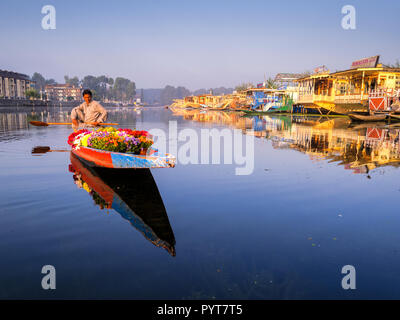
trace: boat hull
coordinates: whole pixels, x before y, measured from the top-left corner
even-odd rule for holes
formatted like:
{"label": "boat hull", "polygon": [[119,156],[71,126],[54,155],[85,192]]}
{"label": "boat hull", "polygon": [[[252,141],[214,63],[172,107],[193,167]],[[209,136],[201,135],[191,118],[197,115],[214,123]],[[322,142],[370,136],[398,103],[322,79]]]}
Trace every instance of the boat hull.
{"label": "boat hull", "polygon": [[168,154],[164,155],[160,155],[156,149],[151,149],[148,155],[140,155],[107,151],[85,147],[78,147],[80,148],[75,148],[70,151],[87,165],[93,167],[100,167],[118,169],[125,169],[129,168],[133,169],[156,168],[167,168],[175,166],[175,157]]}
{"label": "boat hull", "polygon": [[387,117],[387,115],[386,114],[382,115],[370,115],[352,114],[348,114],[348,115],[352,121],[357,121],[355,122],[361,121],[359,122],[365,121],[374,122],[381,121],[385,121]]}
{"label": "boat hull", "polygon": [[400,114],[391,114],[390,116],[390,120],[393,122],[399,122],[400,120]]}

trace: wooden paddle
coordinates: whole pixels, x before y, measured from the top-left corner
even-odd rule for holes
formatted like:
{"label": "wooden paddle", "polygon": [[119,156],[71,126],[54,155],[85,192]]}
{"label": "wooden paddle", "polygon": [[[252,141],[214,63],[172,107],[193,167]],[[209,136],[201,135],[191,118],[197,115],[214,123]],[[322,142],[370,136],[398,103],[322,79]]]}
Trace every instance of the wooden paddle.
{"label": "wooden paddle", "polygon": [[50,150],[52,149],[48,146],[37,146],[33,148],[31,152],[33,154],[41,154],[49,152],[70,152],[70,150]]}
{"label": "wooden paddle", "polygon": [[[41,126],[58,125],[72,125],[72,123],[49,123],[38,121],[30,121],[29,123],[35,126]],[[117,123],[99,123],[100,126],[104,126],[109,125],[111,126],[116,125],[120,125]]]}

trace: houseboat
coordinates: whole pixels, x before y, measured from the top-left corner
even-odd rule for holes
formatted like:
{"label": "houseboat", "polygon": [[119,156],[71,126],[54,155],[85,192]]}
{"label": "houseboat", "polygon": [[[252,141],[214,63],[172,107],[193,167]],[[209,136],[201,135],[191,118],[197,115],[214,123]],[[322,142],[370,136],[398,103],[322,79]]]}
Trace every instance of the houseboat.
{"label": "houseboat", "polygon": [[291,96],[287,94],[286,90],[282,89],[281,90],[268,88],[250,88],[245,91],[247,95],[252,99],[250,111],[263,112],[292,112],[293,100]]}
{"label": "houseboat", "polygon": [[327,70],[319,70],[313,74],[296,80],[298,83],[298,99],[297,104],[308,110],[323,113],[341,114],[369,112],[370,93],[380,91],[388,91],[400,89],[400,68],[392,68],[379,64],[379,56],[375,56],[353,62],[350,69],[331,73]]}

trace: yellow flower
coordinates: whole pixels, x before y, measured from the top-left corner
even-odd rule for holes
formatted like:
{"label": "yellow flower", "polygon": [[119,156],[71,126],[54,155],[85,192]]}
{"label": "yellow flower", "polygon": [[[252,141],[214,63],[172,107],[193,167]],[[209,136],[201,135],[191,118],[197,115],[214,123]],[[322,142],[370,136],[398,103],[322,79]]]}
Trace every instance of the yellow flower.
{"label": "yellow flower", "polygon": [[84,190],[86,190],[89,194],[91,191],[91,190],[87,183],[85,181],[82,186]]}
{"label": "yellow flower", "polygon": [[81,140],[81,145],[85,147],[89,146],[88,145],[88,138],[93,134],[89,133],[91,134],[86,134]]}

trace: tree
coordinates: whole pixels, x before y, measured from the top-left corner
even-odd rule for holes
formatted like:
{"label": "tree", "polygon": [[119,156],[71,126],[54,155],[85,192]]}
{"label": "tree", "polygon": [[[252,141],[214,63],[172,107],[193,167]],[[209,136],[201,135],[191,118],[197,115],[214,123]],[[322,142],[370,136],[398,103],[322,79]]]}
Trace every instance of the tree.
{"label": "tree", "polygon": [[391,68],[400,68],[400,60],[399,62],[398,58],[394,64],[388,64],[387,66]]}
{"label": "tree", "polygon": [[40,98],[40,94],[39,93],[36,89],[32,88],[25,90],[25,96],[28,98],[32,98],[32,99],[36,98]]}
{"label": "tree", "polygon": [[265,85],[266,88],[275,89],[279,88],[278,87],[278,86],[275,80],[271,78],[268,78]]}
{"label": "tree", "polygon": [[302,78],[303,77],[306,77],[311,75],[314,73],[312,72],[313,71],[307,70],[301,73]]}
{"label": "tree", "polygon": [[102,75],[102,76],[97,77],[97,86],[96,91],[97,89],[98,93],[103,99],[108,96],[108,91],[110,80],[106,76]]}
{"label": "tree", "polygon": [[181,99],[192,94],[191,93],[190,91],[184,87],[178,87],[176,88],[172,86],[168,85],[162,90],[162,91],[160,95],[160,100],[161,104],[166,104],[168,105],[172,103],[173,99]]}
{"label": "tree", "polygon": [[98,85],[98,82],[96,77],[89,75],[87,76],[85,76],[82,80],[82,84],[83,88],[87,89],[96,90]]}
{"label": "tree", "polygon": [[35,72],[32,77],[31,80],[35,82],[35,89],[39,91],[44,91],[46,85],[54,85],[58,83],[53,79],[47,79],[47,80],[39,73]]}
{"label": "tree", "polygon": [[101,101],[103,97],[99,95],[98,91],[96,90],[90,89],[92,93],[92,98],[97,101]]}
{"label": "tree", "polygon": [[79,87],[80,85],[80,81],[78,77],[76,76],[72,78],[68,78],[70,77],[67,75],[65,75],[64,78],[66,84],[70,84],[74,86],[75,87]]}
{"label": "tree", "polygon": [[46,81],[45,79],[45,84],[48,85],[54,85],[58,83],[53,79],[47,79]]}
{"label": "tree", "polygon": [[98,100],[102,100],[106,98],[113,98],[121,100],[124,99],[131,99],[132,93],[133,91],[133,97],[135,94],[135,84],[129,80],[122,78],[118,78],[118,83],[116,88],[115,83],[113,79],[108,77],[104,75],[97,77],[90,75],[83,77],[81,82],[83,87],[92,91],[94,99]]}
{"label": "tree", "polygon": [[249,82],[250,83],[243,83],[235,87],[235,90],[238,92],[246,90],[250,87],[254,87],[254,84]]}
{"label": "tree", "polygon": [[44,77],[39,73],[35,72],[32,77],[31,80],[35,82],[35,89],[39,91],[43,91],[46,84],[46,81]]}
{"label": "tree", "polygon": [[186,96],[190,96],[191,94],[191,92],[187,89],[184,87],[177,87],[176,92],[176,97],[179,99],[185,98]]}
{"label": "tree", "polygon": [[196,90],[193,93],[193,95],[198,95],[207,94],[211,92],[215,95],[223,95],[230,94],[235,90],[232,88],[218,87],[220,88],[212,88],[208,89],[208,90],[204,88]]}
{"label": "tree", "polygon": [[112,89],[113,95],[113,97],[117,99],[118,100],[125,101],[134,99],[134,98],[136,94],[136,84],[128,79],[120,77],[117,77],[114,82],[113,91]]}

